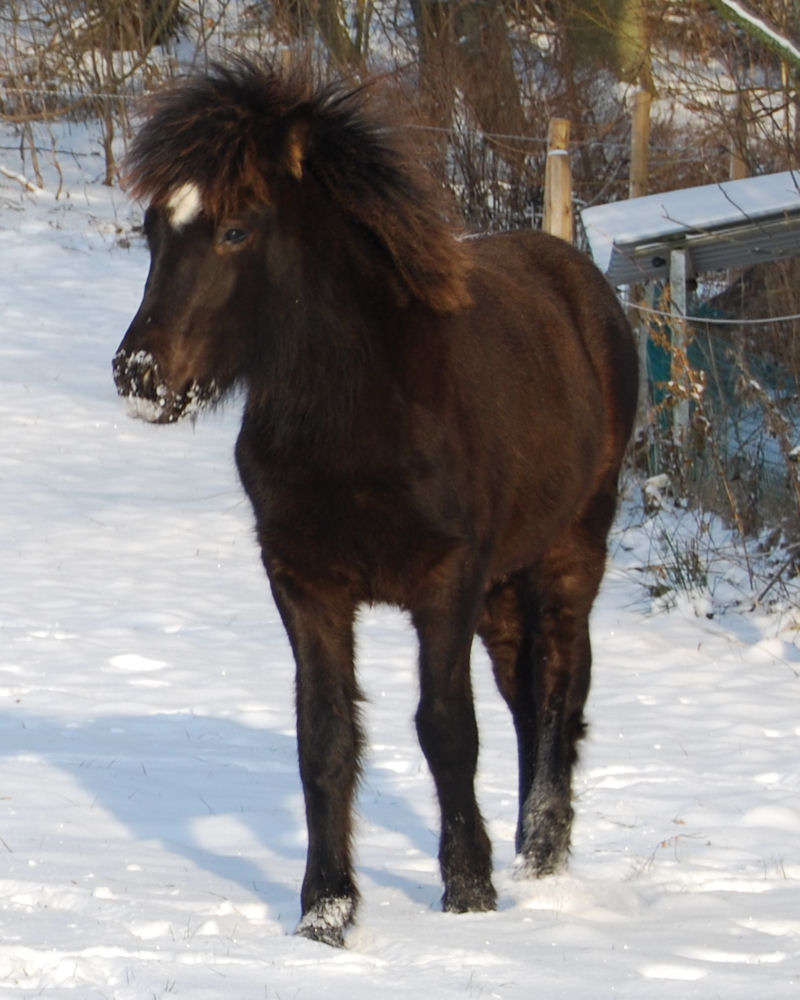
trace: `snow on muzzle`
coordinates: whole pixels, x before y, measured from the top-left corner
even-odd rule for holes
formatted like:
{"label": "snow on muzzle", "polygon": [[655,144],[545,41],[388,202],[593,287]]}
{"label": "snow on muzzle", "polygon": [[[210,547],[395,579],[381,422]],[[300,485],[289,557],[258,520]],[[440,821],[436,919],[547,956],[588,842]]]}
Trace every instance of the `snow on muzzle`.
{"label": "snow on muzzle", "polygon": [[191,380],[179,391],[172,390],[164,378],[157,362],[150,352],[142,350],[129,354],[120,348],[112,361],[113,376],[118,392],[125,400],[129,415],[155,423],[171,423],[188,416],[194,416],[205,406],[217,398],[218,392],[214,381],[204,386]]}

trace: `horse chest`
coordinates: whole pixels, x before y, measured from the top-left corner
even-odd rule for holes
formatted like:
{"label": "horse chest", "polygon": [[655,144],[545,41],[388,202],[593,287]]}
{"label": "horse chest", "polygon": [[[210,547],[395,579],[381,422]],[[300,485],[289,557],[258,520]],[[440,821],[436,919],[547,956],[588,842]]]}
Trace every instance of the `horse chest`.
{"label": "horse chest", "polygon": [[300,487],[283,486],[270,491],[269,498],[259,506],[258,497],[251,494],[257,518],[263,557],[267,568],[278,566],[307,581],[338,581],[352,591],[359,600],[405,604],[421,577],[446,554],[458,532],[458,517],[445,515],[434,504],[429,507],[403,485],[349,485],[329,483]]}

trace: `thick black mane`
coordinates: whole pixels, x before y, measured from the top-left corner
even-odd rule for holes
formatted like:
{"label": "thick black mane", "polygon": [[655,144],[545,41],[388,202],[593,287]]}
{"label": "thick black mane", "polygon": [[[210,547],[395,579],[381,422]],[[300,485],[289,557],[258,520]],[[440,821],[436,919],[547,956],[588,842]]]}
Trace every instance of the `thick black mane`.
{"label": "thick black mane", "polygon": [[217,66],[210,75],[185,80],[150,99],[147,119],[130,147],[125,166],[126,180],[134,196],[155,205],[166,203],[171,193],[189,182],[200,187],[204,211],[217,222],[286,195],[285,179],[314,179],[352,222],[367,229],[385,250],[410,293],[438,311],[448,311],[468,303],[466,280],[468,265],[444,195],[421,163],[419,134],[391,121],[381,88],[374,84],[351,87],[340,81],[314,88],[300,73],[284,78],[269,69],[241,59],[230,66]]}

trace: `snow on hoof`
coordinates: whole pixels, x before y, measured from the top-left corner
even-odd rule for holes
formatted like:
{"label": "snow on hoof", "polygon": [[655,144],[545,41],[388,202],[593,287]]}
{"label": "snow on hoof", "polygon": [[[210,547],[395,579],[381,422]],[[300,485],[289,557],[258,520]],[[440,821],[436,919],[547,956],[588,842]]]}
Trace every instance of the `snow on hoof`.
{"label": "snow on hoof", "polygon": [[335,947],[344,947],[344,931],[353,920],[355,907],[352,899],[347,897],[322,899],[311,908],[301,919],[295,931],[296,935]]}

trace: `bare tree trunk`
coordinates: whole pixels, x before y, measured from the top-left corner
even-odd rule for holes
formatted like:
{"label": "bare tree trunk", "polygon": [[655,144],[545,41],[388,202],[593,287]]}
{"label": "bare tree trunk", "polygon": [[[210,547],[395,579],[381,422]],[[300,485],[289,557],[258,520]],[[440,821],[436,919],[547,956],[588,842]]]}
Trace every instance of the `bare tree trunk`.
{"label": "bare tree trunk", "polygon": [[526,134],[526,120],[520,97],[519,85],[515,71],[503,2],[487,4],[478,0],[411,0],[418,42],[420,62],[420,81],[427,112],[442,124],[450,124],[456,90],[461,89],[470,108],[497,151],[511,163],[522,155],[513,137]]}
{"label": "bare tree trunk", "polygon": [[179,24],[179,0],[105,0],[93,0],[92,9],[106,37],[113,40],[113,47],[118,50],[142,52],[149,51],[153,46],[165,44]]}
{"label": "bare tree trunk", "polygon": [[346,13],[342,0],[284,0],[273,4],[271,11],[273,23],[279,23],[292,38],[301,39],[315,30],[323,42],[334,66],[339,72],[362,68],[366,46],[366,29],[372,9],[372,0],[358,0],[356,8],[356,38],[352,37],[347,25]]}
{"label": "bare tree trunk", "polygon": [[337,67],[341,69],[351,68],[360,62],[360,54],[346,27],[344,10],[341,0],[316,0],[313,5],[316,9],[315,14],[316,25]]}

